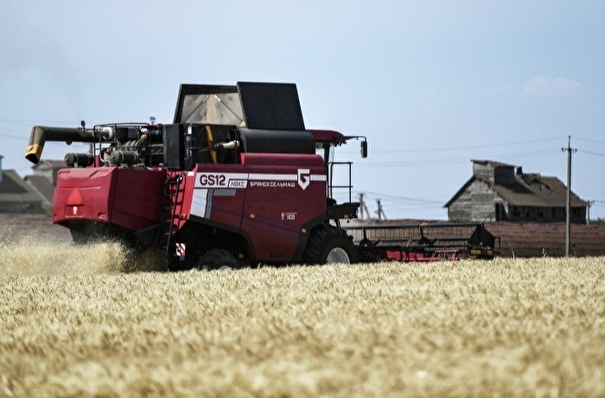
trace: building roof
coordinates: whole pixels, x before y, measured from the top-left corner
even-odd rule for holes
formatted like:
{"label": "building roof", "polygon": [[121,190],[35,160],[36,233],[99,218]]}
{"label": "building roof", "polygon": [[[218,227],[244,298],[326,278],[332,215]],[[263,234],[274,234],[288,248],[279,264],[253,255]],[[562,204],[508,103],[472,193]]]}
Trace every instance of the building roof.
{"label": "building roof", "polygon": [[[536,207],[565,207],[567,199],[567,188],[557,177],[545,177],[537,175],[531,175],[523,174],[521,175],[515,175],[515,183],[508,185],[497,185],[485,177],[477,177],[482,181],[488,184],[499,195],[511,205],[517,206]],[[571,192],[571,207],[586,207],[587,203]]]}
{"label": "building roof", "polygon": [[2,170],[2,179],[0,182],[0,212],[12,211],[14,209],[22,209],[25,211],[41,209],[42,200],[38,194],[30,187],[29,187],[16,171],[12,170]]}
{"label": "building roof", "polygon": [[49,180],[47,177],[39,175],[31,175],[25,177],[24,180],[44,199],[47,204],[52,204],[54,193],[55,188],[53,184]]}
{"label": "building roof", "polygon": [[514,167],[516,166],[505,163],[497,161],[487,160],[480,160],[472,159],[471,162],[473,163],[477,163],[483,165],[491,165],[494,167]]}
{"label": "building roof", "polygon": [[16,195],[21,194],[29,192],[28,191],[27,187],[23,184],[20,176],[13,170],[1,170],[2,174],[2,178],[0,181],[0,198],[6,195]]}
{"label": "building roof", "polygon": [[58,169],[65,168],[66,164],[64,160],[54,160],[51,159],[47,160],[42,160],[37,164],[31,167],[35,170],[39,168],[43,168],[41,169],[47,168]]}
{"label": "building roof", "polygon": [[[473,175],[454,195],[443,207],[448,207],[475,181],[480,181],[484,183],[511,205],[515,206],[538,207],[566,207],[566,202],[567,188],[558,178],[541,176],[538,174],[515,174],[513,183],[504,185],[494,183],[490,178],[480,175]],[[571,207],[586,207],[587,203],[572,192],[571,195]]]}

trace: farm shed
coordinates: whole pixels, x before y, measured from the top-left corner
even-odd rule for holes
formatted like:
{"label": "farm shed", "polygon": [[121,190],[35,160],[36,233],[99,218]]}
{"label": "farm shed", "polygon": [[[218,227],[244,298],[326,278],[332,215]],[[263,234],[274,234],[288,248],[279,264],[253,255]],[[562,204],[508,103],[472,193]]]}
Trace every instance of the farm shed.
{"label": "farm shed", "polygon": [[[456,222],[465,222],[469,221],[478,222],[501,221],[530,222],[561,222],[566,220],[566,202],[567,188],[558,178],[542,176],[536,173],[523,173],[522,168],[500,162],[488,160],[472,160],[473,166],[473,175],[454,195],[445,205],[448,210],[448,220]],[[571,192],[571,222],[576,223],[585,223],[588,203]]]}
{"label": "farm shed", "polygon": [[44,213],[43,202],[39,194],[28,185],[19,175],[15,170],[3,170],[2,165],[3,156],[0,154],[0,213]]}

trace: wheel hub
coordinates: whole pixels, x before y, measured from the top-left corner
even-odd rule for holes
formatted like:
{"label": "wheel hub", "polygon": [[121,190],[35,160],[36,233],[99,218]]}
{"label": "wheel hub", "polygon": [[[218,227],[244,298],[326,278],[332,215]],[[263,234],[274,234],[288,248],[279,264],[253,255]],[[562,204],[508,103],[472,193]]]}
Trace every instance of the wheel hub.
{"label": "wheel hub", "polygon": [[338,263],[345,264],[350,264],[350,259],[348,253],[343,249],[339,247],[338,247],[331,249],[327,256],[326,261],[327,264],[334,264]]}

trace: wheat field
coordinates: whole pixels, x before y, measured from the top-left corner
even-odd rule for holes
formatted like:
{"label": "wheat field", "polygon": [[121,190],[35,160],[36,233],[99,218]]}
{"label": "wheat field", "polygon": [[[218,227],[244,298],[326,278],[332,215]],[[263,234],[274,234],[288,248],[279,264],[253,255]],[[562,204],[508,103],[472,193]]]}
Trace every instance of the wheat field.
{"label": "wheat field", "polygon": [[149,256],[132,263],[118,244],[82,246],[31,242],[0,243],[0,397],[104,397],[108,396],[245,397],[605,397],[605,258],[593,258],[469,261],[420,264],[383,263],[349,266],[264,268],[233,271],[165,273]]}

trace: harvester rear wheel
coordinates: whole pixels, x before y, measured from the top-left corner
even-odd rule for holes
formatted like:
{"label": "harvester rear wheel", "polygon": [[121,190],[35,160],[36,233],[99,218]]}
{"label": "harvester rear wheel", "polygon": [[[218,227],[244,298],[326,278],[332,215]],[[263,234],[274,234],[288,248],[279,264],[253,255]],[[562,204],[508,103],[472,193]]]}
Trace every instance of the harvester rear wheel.
{"label": "harvester rear wheel", "polygon": [[214,270],[233,269],[237,269],[241,268],[241,264],[234,254],[227,250],[221,249],[211,249],[203,255],[200,258],[196,266],[196,268],[204,270]]}
{"label": "harvester rear wheel", "polygon": [[308,264],[350,264],[358,261],[358,256],[357,249],[348,235],[344,231],[328,225],[321,225],[312,231],[307,244],[304,257],[304,262]]}

